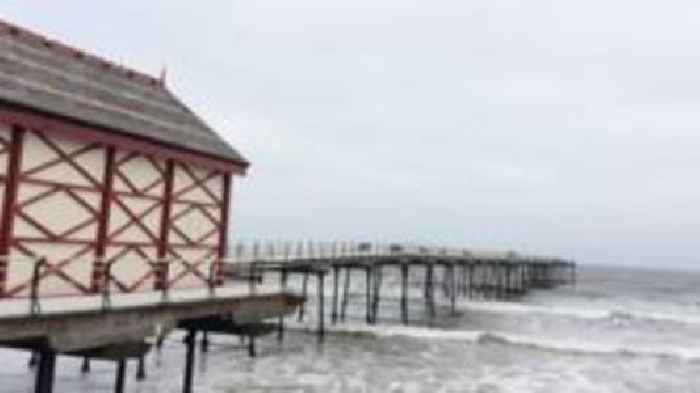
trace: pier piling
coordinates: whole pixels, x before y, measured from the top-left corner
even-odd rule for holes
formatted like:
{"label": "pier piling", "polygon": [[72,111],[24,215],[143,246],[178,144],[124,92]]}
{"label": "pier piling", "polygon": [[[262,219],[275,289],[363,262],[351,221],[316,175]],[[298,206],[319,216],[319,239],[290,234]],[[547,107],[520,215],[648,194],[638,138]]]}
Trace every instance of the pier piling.
{"label": "pier piling", "polygon": [[325,333],[325,323],[324,300],[325,296],[324,289],[324,272],[320,271],[317,274],[318,315],[318,337],[320,341],[323,341]]}
{"label": "pier piling", "polygon": [[120,359],[117,363],[117,367],[115,379],[115,386],[114,393],[124,393],[125,389],[126,377],[125,379],[126,374],[127,360],[125,359]]}
{"label": "pier piling", "polygon": [[408,325],[408,289],[409,271],[409,267],[408,263],[402,263],[400,269],[401,267],[401,300],[400,298],[401,306],[401,318],[404,325]]}
{"label": "pier piling", "polygon": [[146,376],[145,363],[145,355],[142,355],[138,357],[137,366],[136,379],[137,381],[141,381],[145,380]]}
{"label": "pier piling", "polygon": [[185,339],[186,349],[186,354],[185,367],[183,381],[183,393],[192,393],[193,383],[195,355],[195,348],[196,330],[189,328]]}
{"label": "pier piling", "polygon": [[55,378],[55,365],[57,356],[56,352],[50,349],[43,349],[38,356],[38,362],[36,370],[35,393],[53,393],[53,390]]}
{"label": "pier piling", "polygon": [[332,324],[336,324],[338,317],[338,300],[339,284],[340,266],[336,265],[333,268],[333,288],[332,309],[331,320]]}
{"label": "pier piling", "polygon": [[81,373],[85,374],[90,372],[91,366],[89,357],[84,357],[81,366]]}

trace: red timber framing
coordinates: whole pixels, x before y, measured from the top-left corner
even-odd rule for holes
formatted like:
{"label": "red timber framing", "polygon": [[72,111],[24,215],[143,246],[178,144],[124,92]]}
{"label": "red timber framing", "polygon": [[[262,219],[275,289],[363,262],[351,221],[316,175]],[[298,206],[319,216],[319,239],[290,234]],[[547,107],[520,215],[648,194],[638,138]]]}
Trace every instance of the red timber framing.
{"label": "red timber framing", "polygon": [[[21,164],[24,129],[13,125],[10,129],[10,135],[0,135],[0,140],[2,140],[2,159],[4,163],[3,180],[4,185],[3,192],[2,217],[0,224],[0,256],[8,256],[12,237],[13,213],[16,207],[17,189],[19,169]],[[0,296],[5,296],[6,290],[8,263],[7,258],[0,260]]]}
{"label": "red timber framing", "polygon": [[[172,208],[173,181],[174,171],[174,164],[172,160],[168,160],[166,164],[166,171],[165,184],[163,196],[163,208],[161,215],[160,242],[158,246],[158,258],[161,262],[166,259],[168,255],[168,246],[171,220],[170,219]],[[168,268],[169,268],[168,264],[161,264],[156,278],[155,289],[159,290],[167,287]]]}
{"label": "red timber framing", "polygon": [[106,151],[104,177],[104,181],[101,198],[100,211],[97,233],[95,256],[96,257],[94,267],[92,279],[92,288],[93,292],[101,292],[104,281],[106,248],[110,213],[110,206],[113,196],[114,169],[115,151],[114,147],[107,147]]}
{"label": "red timber framing", "polygon": [[[79,295],[98,292],[103,288],[105,265],[111,264],[110,281],[113,290],[122,292],[149,291],[166,285],[172,289],[207,286],[212,262],[218,279],[226,249],[232,174],[242,174],[246,167],[191,153],[184,153],[131,138],[127,143],[119,136],[25,113],[15,114],[0,108],[0,188],[2,192],[2,218],[0,222],[0,254],[10,257],[0,261],[0,297],[27,296],[31,277],[31,258],[46,256],[51,267],[41,275],[41,293],[45,296]],[[154,269],[154,261],[165,258],[171,260],[167,271]]]}
{"label": "red timber framing", "polygon": [[136,138],[113,130],[80,125],[67,119],[61,119],[4,105],[0,102],[0,122],[7,124],[15,124],[28,129],[38,129],[47,134],[75,140],[81,142],[95,142],[115,147],[115,148],[147,154],[207,168],[214,168],[223,172],[244,176],[249,165],[247,162],[236,162],[179,148],[157,141]]}
{"label": "red timber framing", "polygon": [[219,263],[217,267],[217,284],[223,284],[223,262],[228,254],[228,250],[230,217],[230,210],[232,201],[231,196],[231,185],[232,177],[229,173],[224,175],[223,194],[223,199],[221,209],[221,218],[219,236],[219,247],[218,251]]}
{"label": "red timber framing", "polygon": [[220,239],[228,204],[225,198],[225,183],[226,175],[217,170],[210,170],[181,163],[174,164],[169,225],[169,232],[167,246],[167,257],[174,261],[169,267],[168,286],[172,288],[181,288],[196,287],[208,284],[211,273],[220,273]]}

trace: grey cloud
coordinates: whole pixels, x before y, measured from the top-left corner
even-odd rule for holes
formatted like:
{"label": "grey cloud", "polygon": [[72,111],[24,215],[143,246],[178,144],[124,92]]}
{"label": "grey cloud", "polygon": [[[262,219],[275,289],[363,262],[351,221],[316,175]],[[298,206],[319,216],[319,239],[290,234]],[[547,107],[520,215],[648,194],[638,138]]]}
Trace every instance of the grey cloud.
{"label": "grey cloud", "polygon": [[0,10],[5,17],[155,74],[166,63],[170,85],[254,162],[249,178],[240,180],[235,191],[234,230],[244,237],[381,238],[517,249],[527,252],[558,254],[592,262],[694,267],[700,260],[696,254],[700,189],[694,178],[700,164],[698,127],[700,6],[690,1],[477,1],[352,1],[305,0],[211,1],[199,4],[171,1],[125,1],[96,4],[88,1],[49,2],[38,8],[18,0],[5,2]]}

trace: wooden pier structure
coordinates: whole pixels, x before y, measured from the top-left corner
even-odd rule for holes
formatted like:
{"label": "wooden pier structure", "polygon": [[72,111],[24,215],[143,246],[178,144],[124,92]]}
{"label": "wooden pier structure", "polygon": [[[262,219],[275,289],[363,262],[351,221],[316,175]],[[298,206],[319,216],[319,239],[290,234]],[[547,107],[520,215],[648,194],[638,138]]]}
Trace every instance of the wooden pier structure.
{"label": "wooden pier structure", "polygon": [[[364,318],[367,324],[375,324],[378,320],[385,275],[392,271],[400,276],[400,318],[402,323],[408,325],[411,321],[409,305],[409,283],[416,270],[424,275],[421,280],[424,309],[432,319],[436,316],[436,306],[441,294],[451,311],[456,312],[457,297],[507,300],[516,299],[534,289],[550,289],[562,285],[576,284],[576,263],[561,258],[519,255],[513,252],[482,252],[452,248],[407,246],[399,244],[345,243],[311,243],[297,242],[263,246],[258,242],[246,248],[243,244],[236,245],[232,263],[225,264],[223,273],[229,277],[248,280],[253,293],[258,283],[269,283],[274,273],[278,277],[281,292],[290,292],[289,276],[297,276],[301,282],[301,288],[296,291],[306,300],[308,296],[309,278],[316,279],[318,335],[321,339],[325,333],[327,276],[330,275],[330,320],[332,324],[345,321],[351,297],[352,280],[364,280]],[[307,306],[301,303],[298,316],[299,321],[304,320]],[[280,319],[280,337],[282,334],[284,321]]]}

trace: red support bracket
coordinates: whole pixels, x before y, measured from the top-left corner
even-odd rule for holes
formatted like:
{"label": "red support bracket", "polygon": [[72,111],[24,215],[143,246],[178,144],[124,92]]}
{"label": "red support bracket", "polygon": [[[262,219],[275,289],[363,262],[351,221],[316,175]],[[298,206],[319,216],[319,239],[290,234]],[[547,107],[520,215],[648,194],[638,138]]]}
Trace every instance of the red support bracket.
{"label": "red support bracket", "polygon": [[9,150],[8,167],[5,186],[2,221],[0,223],[0,255],[7,257],[0,262],[0,297],[6,295],[6,289],[8,262],[12,241],[14,220],[17,201],[19,178],[21,167],[23,144],[25,130],[18,126],[14,126],[12,130],[12,137]]}
{"label": "red support bracket", "polygon": [[231,195],[232,192],[231,188],[232,174],[224,174],[223,179],[223,197],[221,203],[221,213],[219,239],[218,259],[217,264],[217,270],[216,274],[217,278],[217,284],[220,285],[223,283],[223,261],[226,257],[228,252],[228,232],[230,225],[230,217]]}
{"label": "red support bracket", "polygon": [[[171,226],[171,221],[172,199],[174,179],[174,164],[173,160],[167,160],[165,174],[165,185],[163,193],[163,205],[161,213],[160,238],[158,245],[158,259],[161,261],[168,256],[169,235]],[[161,290],[167,285],[168,268],[167,264],[160,264],[155,282],[155,290]]]}
{"label": "red support bracket", "polygon": [[104,260],[106,253],[106,246],[109,226],[109,222],[113,189],[114,177],[115,147],[109,147],[106,149],[105,162],[105,166],[102,191],[100,212],[98,218],[97,241],[95,251],[96,258],[93,269],[92,282],[92,291],[96,293],[100,293],[102,289],[102,284],[104,281]]}

